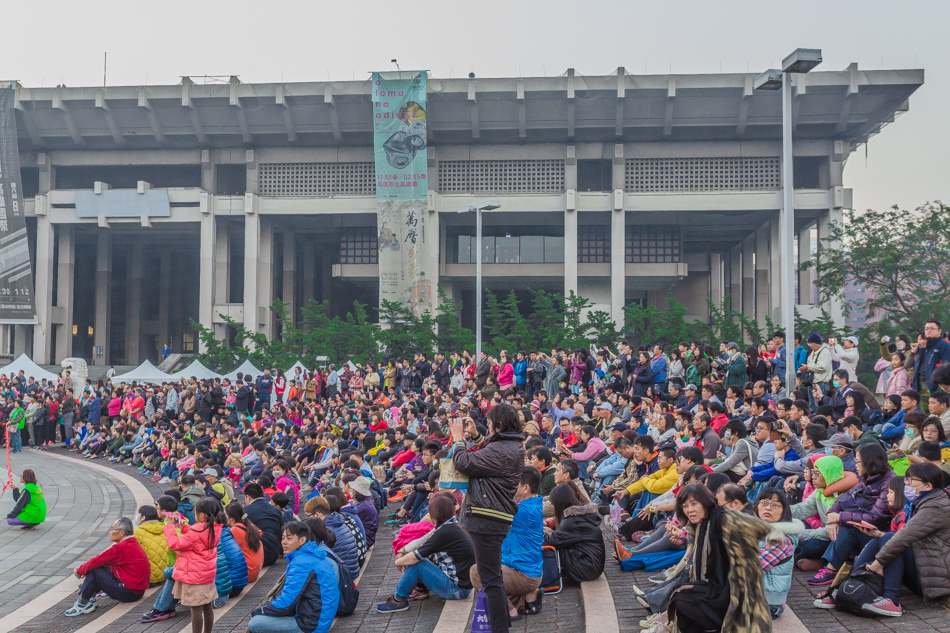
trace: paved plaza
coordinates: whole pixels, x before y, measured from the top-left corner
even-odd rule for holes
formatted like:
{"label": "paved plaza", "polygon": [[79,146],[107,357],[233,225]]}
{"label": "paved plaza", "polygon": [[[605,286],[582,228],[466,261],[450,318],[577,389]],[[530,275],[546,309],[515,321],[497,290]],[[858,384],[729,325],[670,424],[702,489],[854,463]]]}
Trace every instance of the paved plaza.
{"label": "paved plaza", "polygon": [[[106,597],[93,614],[68,619],[62,614],[73,602],[80,582],[71,573],[79,565],[108,545],[107,529],[118,515],[132,516],[137,505],[149,503],[160,494],[161,488],[129,467],[83,460],[59,448],[39,453],[30,451],[13,456],[13,472],[33,467],[46,494],[49,506],[49,520],[35,531],[0,526],[0,631],[67,633],[187,633],[191,631],[187,610],[180,608],[176,618],[149,624],[139,623],[139,616],[151,607],[157,587],[150,588],[141,602],[121,605]],[[473,599],[448,603],[434,598],[413,603],[409,611],[387,615],[377,613],[374,606],[392,593],[400,574],[393,563],[391,526],[381,526],[376,545],[359,580],[360,601],[355,615],[338,619],[331,630],[338,633],[468,633]],[[639,621],[648,615],[635,601],[631,585],[648,583],[644,572],[624,573],[611,559],[600,581],[579,586],[566,586],[559,595],[546,597],[541,614],[512,623],[512,631],[519,633],[566,633],[588,630],[600,633],[637,633]],[[950,612],[940,605],[925,605],[920,598],[904,591],[905,616],[895,619],[868,619],[814,609],[811,605],[816,590],[805,585],[807,574],[796,571],[787,614],[774,624],[776,633],[836,633],[845,631],[880,632],[950,633]],[[281,560],[262,574],[258,581],[215,613],[215,631],[243,633],[251,613],[280,578],[285,563]],[[0,509],[6,514],[14,504],[9,490],[0,500]],[[609,553],[613,539],[605,533]]]}

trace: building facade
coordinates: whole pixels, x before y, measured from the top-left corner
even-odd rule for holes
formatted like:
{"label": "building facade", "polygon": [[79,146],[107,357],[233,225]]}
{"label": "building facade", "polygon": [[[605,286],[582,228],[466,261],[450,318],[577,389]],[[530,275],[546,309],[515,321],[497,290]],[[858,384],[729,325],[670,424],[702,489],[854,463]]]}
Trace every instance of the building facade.
{"label": "building facade", "polygon": [[[249,85],[234,79],[199,84],[185,77],[180,85],[95,88],[17,88],[18,139],[35,277],[36,325],[3,326],[3,353],[29,352],[41,364],[79,355],[96,364],[134,364],[157,355],[164,342],[180,353],[199,350],[190,319],[212,326],[219,337],[229,336],[224,316],[272,337],[279,329],[268,307],[275,298],[288,302],[296,319],[308,300],[326,301],[334,314],[344,313],[357,301],[377,306],[379,275],[370,81]],[[664,307],[670,294],[687,307],[688,318],[709,319],[707,300],[731,299],[733,307],[760,320],[779,317],[778,213],[781,205],[781,98],[776,92],[754,92],[752,74],[640,76],[619,69],[612,75],[533,78],[428,79],[428,261],[445,293],[463,303],[462,321],[474,326],[475,221],[457,209],[489,197],[502,206],[484,214],[484,286],[495,292],[531,288],[578,293],[622,321],[623,306],[636,302]],[[795,226],[803,259],[810,256],[812,228],[820,239],[852,202],[841,176],[849,154],[908,108],[909,96],[924,82],[921,70],[862,71],[854,63],[845,70],[794,75]],[[814,311],[811,275],[800,275],[798,290],[802,313]],[[841,306],[827,306],[840,321]]]}

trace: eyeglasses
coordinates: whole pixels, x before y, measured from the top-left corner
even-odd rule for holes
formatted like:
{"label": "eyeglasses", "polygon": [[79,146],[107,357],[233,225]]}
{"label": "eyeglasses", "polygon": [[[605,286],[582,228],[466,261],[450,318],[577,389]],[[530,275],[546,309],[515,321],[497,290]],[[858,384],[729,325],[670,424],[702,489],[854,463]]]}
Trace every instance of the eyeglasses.
{"label": "eyeglasses", "polygon": [[784,505],[780,502],[771,501],[767,500],[760,500],[758,506],[773,509],[782,509]]}
{"label": "eyeglasses", "polygon": [[912,482],[918,483],[922,483],[922,480],[912,477],[907,477],[905,474],[904,481],[905,484],[909,484]]}

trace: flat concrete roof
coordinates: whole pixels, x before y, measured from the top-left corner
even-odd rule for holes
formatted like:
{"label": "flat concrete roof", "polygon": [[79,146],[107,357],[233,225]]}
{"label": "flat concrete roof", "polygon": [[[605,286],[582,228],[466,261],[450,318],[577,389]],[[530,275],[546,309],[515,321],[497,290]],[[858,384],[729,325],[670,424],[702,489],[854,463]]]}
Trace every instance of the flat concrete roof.
{"label": "flat concrete roof", "polygon": [[[753,91],[754,74],[633,75],[619,68],[614,75],[584,76],[570,70],[558,77],[428,79],[428,134],[430,144],[497,144],[780,139],[781,91]],[[21,150],[108,149],[367,146],[372,145],[371,79],[359,81],[248,84],[235,77],[202,84],[185,76],[179,85],[33,88],[17,85],[17,121]],[[844,70],[794,75],[794,137],[845,140],[856,146],[909,108],[909,96],[925,82],[923,69],[861,71],[854,63]]]}

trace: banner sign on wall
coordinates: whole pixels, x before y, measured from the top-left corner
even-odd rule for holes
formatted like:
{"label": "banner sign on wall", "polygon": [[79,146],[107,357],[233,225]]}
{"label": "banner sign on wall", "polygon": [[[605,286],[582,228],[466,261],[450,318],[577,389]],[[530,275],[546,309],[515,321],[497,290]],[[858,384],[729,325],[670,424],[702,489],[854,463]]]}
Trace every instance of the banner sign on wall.
{"label": "banner sign on wall", "polygon": [[373,102],[380,292],[380,306],[384,299],[404,304],[418,316],[432,305],[434,271],[427,271],[425,218],[428,198],[426,136],[426,71],[373,73]]}
{"label": "banner sign on wall", "polygon": [[33,299],[33,279],[25,219],[18,150],[17,134],[14,108],[15,87],[0,87],[0,323],[35,323],[35,313]]}

